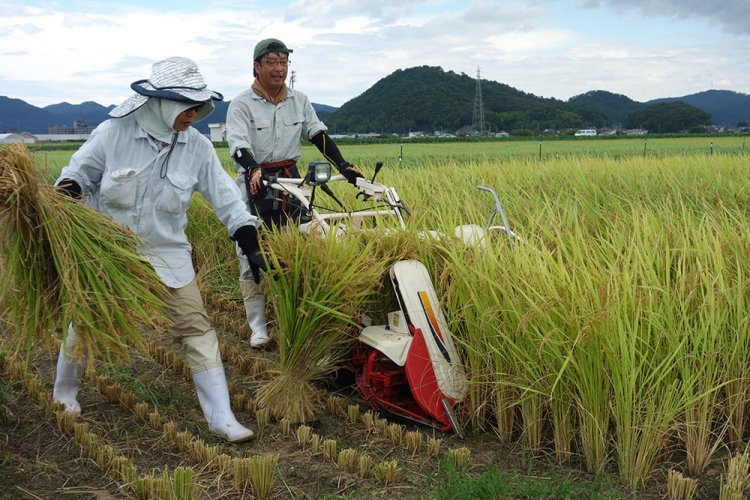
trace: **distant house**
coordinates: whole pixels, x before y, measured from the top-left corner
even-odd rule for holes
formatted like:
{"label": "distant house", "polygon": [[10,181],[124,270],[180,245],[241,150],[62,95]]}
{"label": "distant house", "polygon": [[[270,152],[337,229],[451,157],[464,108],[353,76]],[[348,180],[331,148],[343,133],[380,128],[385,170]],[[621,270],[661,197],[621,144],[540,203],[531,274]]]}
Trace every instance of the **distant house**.
{"label": "distant house", "polygon": [[645,135],[649,132],[645,129],[637,128],[639,129],[623,129],[621,132],[625,135]]}
{"label": "distant house", "polygon": [[575,132],[574,136],[595,136],[598,134],[597,133],[596,129],[582,129]]}
{"label": "distant house", "polygon": [[226,123],[208,123],[210,138],[211,142],[226,142]]}
{"label": "distant house", "polygon": [[84,120],[74,120],[72,126],[63,125],[53,126],[48,128],[48,135],[89,135],[96,127],[96,125],[90,125]]}
{"label": "distant house", "polygon": [[23,142],[26,143],[33,143],[37,141],[34,135],[27,133],[23,133],[19,134],[15,133],[5,133],[0,135],[0,144],[11,144]]}

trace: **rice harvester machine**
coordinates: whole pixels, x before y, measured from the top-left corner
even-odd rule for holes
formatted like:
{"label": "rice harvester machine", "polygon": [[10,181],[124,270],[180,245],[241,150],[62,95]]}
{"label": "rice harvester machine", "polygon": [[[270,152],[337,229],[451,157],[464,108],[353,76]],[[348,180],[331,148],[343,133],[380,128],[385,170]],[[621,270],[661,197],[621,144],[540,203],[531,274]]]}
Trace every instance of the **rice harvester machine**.
{"label": "rice harvester machine", "polygon": [[[355,386],[358,393],[374,408],[447,431],[453,430],[462,436],[462,431],[455,409],[465,396],[467,388],[466,374],[428,271],[418,260],[403,260],[391,265],[389,276],[399,308],[387,314],[387,325],[373,325],[367,315],[363,316],[352,358],[355,371]],[[304,179],[271,179],[266,183],[275,193],[293,197],[310,219],[299,226],[301,231],[326,233],[332,229],[340,233],[360,227],[364,217],[393,216],[404,229],[409,212],[394,188],[378,183],[375,179],[383,164],[378,161],[372,179],[358,178],[356,185],[360,197],[370,204],[367,208],[349,212],[328,188],[329,183],[345,180],[342,175],[331,176],[330,164],[322,162],[312,162]],[[510,229],[496,193],[490,187],[476,186],[492,194],[496,203],[486,228],[475,224],[457,226],[455,235],[471,245],[485,245],[486,232],[500,230],[507,232],[512,244],[517,237]],[[325,211],[314,203],[317,187],[329,194],[339,205],[340,211]],[[492,226],[496,214],[502,217],[503,226]],[[431,237],[445,237],[430,230]]]}

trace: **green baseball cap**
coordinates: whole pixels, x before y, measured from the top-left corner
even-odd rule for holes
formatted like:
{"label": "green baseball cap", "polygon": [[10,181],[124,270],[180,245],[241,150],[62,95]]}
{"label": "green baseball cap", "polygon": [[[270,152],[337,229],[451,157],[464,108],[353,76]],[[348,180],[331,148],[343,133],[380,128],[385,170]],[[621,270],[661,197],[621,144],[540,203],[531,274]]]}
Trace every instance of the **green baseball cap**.
{"label": "green baseball cap", "polygon": [[281,41],[273,38],[268,38],[257,43],[254,50],[254,60],[257,60],[261,57],[269,53],[279,52],[288,54],[294,51],[290,49]]}

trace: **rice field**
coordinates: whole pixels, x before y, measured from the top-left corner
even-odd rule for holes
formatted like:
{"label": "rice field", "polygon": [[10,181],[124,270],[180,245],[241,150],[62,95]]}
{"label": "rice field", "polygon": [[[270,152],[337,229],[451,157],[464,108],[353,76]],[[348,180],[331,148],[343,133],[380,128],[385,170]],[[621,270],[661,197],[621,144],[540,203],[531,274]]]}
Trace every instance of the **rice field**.
{"label": "rice field", "polygon": [[[750,390],[750,160],[742,138],[701,138],[427,144],[342,145],[342,153],[369,178],[376,160],[386,161],[378,180],[397,189],[413,215],[405,238],[383,238],[377,250],[356,237],[342,241],[388,260],[416,255],[428,267],[455,339],[461,350],[471,387],[460,416],[474,442],[472,457],[488,442],[526,454],[541,464],[553,461],[562,470],[578,470],[595,478],[617,477],[622,492],[677,498],[707,497],[742,498],[750,484],[747,449]],[[242,360],[243,315],[238,303],[236,256],[206,204],[196,197],[189,230],[203,289],[220,329],[226,333],[228,363],[249,378],[237,387],[252,401],[260,387],[252,377],[269,380],[263,367]],[[459,223],[487,224],[494,202],[477,184],[495,188],[519,241],[511,245],[503,232],[489,234],[486,249],[468,247],[455,239],[419,240],[415,232],[432,228],[449,235]],[[294,433],[302,450],[311,449],[346,469],[351,460],[304,423],[291,432],[290,421],[253,406],[249,415],[255,427],[267,426],[269,435]],[[341,428],[361,419],[368,433],[359,440],[347,437],[357,454],[370,447],[371,439],[390,439],[392,447],[407,447],[403,432],[345,408],[347,403],[318,394],[321,415],[336,415]],[[319,248],[304,257],[322,275],[319,265],[330,267],[353,261],[352,247],[329,249],[317,242]],[[407,481],[406,497],[424,490],[394,472],[389,484],[389,462],[384,457],[369,477],[384,488]],[[287,290],[283,280],[267,288],[275,321],[290,321],[282,296]],[[291,248],[309,251],[304,240],[286,235],[268,235],[268,248]],[[63,153],[41,153],[38,160],[50,177],[68,161]],[[338,198],[356,208],[353,188],[335,185]],[[487,471],[500,457],[475,462],[475,473]],[[451,450],[438,452],[461,464],[458,441]],[[313,147],[304,147],[303,163],[318,158]],[[227,149],[218,150],[221,159],[230,168]],[[279,477],[290,476],[281,457]],[[386,312],[363,298],[376,315]],[[278,372],[278,359],[272,357],[267,364]],[[376,290],[388,304],[385,286]],[[278,485],[274,491],[280,499],[287,496]],[[17,377],[23,378],[24,368],[13,367]],[[238,468],[233,470],[237,482],[244,477]],[[337,264],[329,255],[342,251]],[[397,466],[411,470],[402,457]],[[168,354],[150,353],[157,361]],[[375,492],[364,485],[365,497]],[[295,337],[310,343],[309,335]]]}

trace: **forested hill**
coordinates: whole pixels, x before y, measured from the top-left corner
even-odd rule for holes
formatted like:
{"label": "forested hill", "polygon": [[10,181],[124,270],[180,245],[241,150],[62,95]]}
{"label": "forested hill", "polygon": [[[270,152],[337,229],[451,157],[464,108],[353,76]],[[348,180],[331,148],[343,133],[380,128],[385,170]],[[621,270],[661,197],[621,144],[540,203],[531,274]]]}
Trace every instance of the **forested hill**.
{"label": "forested hill", "polygon": [[701,109],[711,114],[712,118],[714,124],[732,127],[736,126],[739,122],[750,123],[750,95],[726,90],[710,90],[678,98],[665,98],[649,101],[649,104],[653,103],[681,101]]}
{"label": "forested hill", "polygon": [[583,106],[598,110],[606,115],[613,122],[619,124],[624,123],[626,119],[631,113],[644,107],[644,104],[635,101],[623,95],[598,90],[600,91],[592,91],[572,97],[568,102],[575,105]]}
{"label": "forested hill", "polygon": [[695,107],[711,115],[711,123],[718,126],[734,127],[743,122],[746,123],[750,122],[750,95],[727,90],[710,90],[680,97],[654,99],[645,103],[634,101],[626,96],[605,91],[597,90],[572,97],[568,102],[575,105],[584,106],[600,111],[608,117],[614,124],[624,124],[632,113],[642,110],[647,107],[666,102],[681,102]]}
{"label": "forested hill", "polygon": [[[465,74],[457,74],[439,67],[421,66],[397,71],[382,79],[361,95],[347,102],[325,120],[331,133],[359,133],[372,132],[404,134],[413,131],[442,131],[453,132],[472,124],[477,80]],[[481,80],[481,89],[484,107],[485,128],[491,132],[524,129],[560,129],[605,126],[608,120],[603,113],[555,99],[541,98],[493,81]]]}

